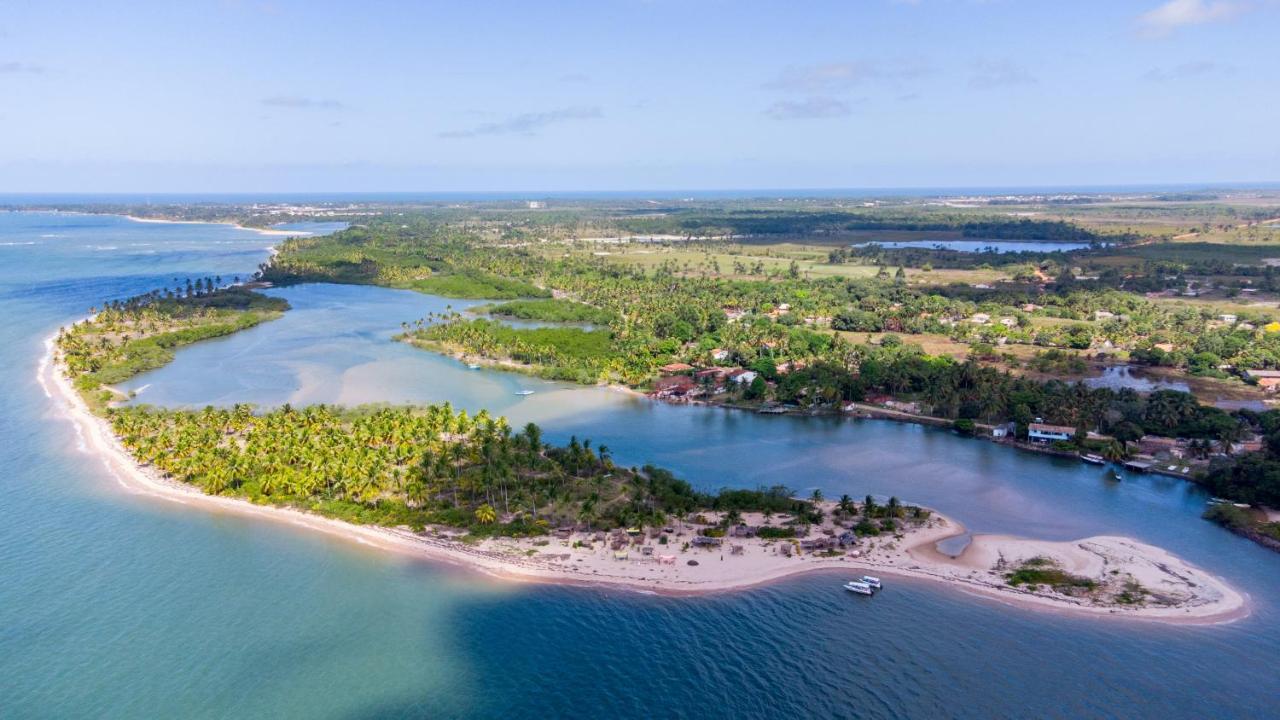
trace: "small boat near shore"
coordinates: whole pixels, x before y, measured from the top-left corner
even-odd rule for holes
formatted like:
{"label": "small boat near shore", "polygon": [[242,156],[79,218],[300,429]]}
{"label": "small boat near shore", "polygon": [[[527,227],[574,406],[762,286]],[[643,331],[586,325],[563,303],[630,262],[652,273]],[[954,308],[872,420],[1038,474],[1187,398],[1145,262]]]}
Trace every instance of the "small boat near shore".
{"label": "small boat near shore", "polygon": [[535,391],[531,390],[521,390],[513,393],[518,396],[526,396],[534,394]]}
{"label": "small boat near shore", "polygon": [[481,368],[481,365],[474,363],[468,363],[467,365],[468,369],[473,370],[477,370]]}
{"label": "small boat near shore", "polygon": [[1095,454],[1085,454],[1081,456],[1081,460],[1086,463],[1098,465],[1102,465],[1106,463],[1106,461],[1102,456]]}
{"label": "small boat near shore", "polygon": [[861,582],[866,584],[876,590],[882,589],[882,582],[880,578],[863,574],[859,579],[853,582]]}
{"label": "small boat near shore", "polygon": [[853,593],[871,596],[874,592],[872,586],[864,582],[856,581],[850,581],[843,585],[843,588],[848,591]]}
{"label": "small boat near shore", "polygon": [[1112,469],[1110,479],[1114,481],[1118,482],[1122,481],[1122,477],[1118,471]]}

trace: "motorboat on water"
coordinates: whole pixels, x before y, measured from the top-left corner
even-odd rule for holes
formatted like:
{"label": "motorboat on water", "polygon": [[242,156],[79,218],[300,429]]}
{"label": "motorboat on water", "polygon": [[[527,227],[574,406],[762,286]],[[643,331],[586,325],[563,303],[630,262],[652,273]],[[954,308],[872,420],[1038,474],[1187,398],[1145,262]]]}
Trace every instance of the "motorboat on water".
{"label": "motorboat on water", "polygon": [[474,363],[468,363],[467,368],[473,370],[477,370],[481,368],[482,367],[478,364]]}
{"label": "motorboat on water", "polygon": [[861,582],[866,584],[876,590],[882,589],[882,583],[880,578],[863,574],[859,579],[853,582]]}
{"label": "motorboat on water", "polygon": [[526,396],[534,394],[535,391],[531,390],[521,390],[515,392],[515,395],[522,396]]}
{"label": "motorboat on water", "polygon": [[851,592],[871,596],[874,592],[872,586],[864,582],[856,581],[850,581],[843,585],[844,589]]}
{"label": "motorboat on water", "polygon": [[1103,465],[1106,461],[1102,456],[1095,454],[1085,454],[1080,457],[1082,461],[1090,464],[1099,465]]}

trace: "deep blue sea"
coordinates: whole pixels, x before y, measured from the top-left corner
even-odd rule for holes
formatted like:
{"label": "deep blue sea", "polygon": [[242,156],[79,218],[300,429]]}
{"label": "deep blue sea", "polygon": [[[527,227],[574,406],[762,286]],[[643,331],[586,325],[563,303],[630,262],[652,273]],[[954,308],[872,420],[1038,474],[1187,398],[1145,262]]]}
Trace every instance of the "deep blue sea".
{"label": "deep blue sea", "polygon": [[460,302],[380,288],[310,285],[279,290],[296,308],[279,321],[181,351],[174,364],[129,382],[141,401],[157,403],[440,401],[539,421],[557,441],[574,434],[610,445],[619,463],[662,463],[704,488],[780,482],[833,495],[891,494],[936,507],[974,529],[1060,539],[1103,533],[1133,535],[1213,570],[1252,596],[1252,616],[1224,626],[1188,627],[1062,616],[1008,606],[926,582],[895,580],[869,603],[847,596],[832,576],[816,575],[717,597],[667,598],[610,590],[498,584],[466,571],[380,552],[283,524],[221,514],[129,493],[79,444],[73,428],[34,381],[45,338],[101,300],[173,285],[174,277],[249,274],[278,238],[226,226],[145,224],[108,216],[0,212],[0,376],[0,717],[7,718],[794,718],[1275,718],[1280,688],[1280,554],[1267,552],[1200,519],[1204,495],[1183,481],[1142,475],[1109,484],[1095,467],[1014,451],[932,429],[874,421],[775,417],[649,403],[604,389],[576,388],[505,373],[481,371],[389,341],[401,322]]}

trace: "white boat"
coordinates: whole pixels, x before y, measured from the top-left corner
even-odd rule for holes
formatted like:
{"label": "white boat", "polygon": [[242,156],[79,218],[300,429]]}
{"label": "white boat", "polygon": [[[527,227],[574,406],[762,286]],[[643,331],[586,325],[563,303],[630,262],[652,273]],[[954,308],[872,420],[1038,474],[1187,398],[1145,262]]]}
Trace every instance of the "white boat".
{"label": "white boat", "polygon": [[1105,464],[1105,458],[1096,454],[1086,454],[1081,456],[1082,461],[1090,464],[1101,465]]}
{"label": "white boat", "polygon": [[877,590],[882,588],[882,583],[880,578],[868,575],[864,575],[855,582],[861,582],[866,584]]}
{"label": "white boat", "polygon": [[473,363],[469,363],[467,366],[469,369],[474,370],[480,369],[481,365]]}
{"label": "white boat", "polygon": [[854,581],[850,581],[843,586],[845,590],[859,594],[868,595],[873,595],[874,590],[869,584],[862,582]]}
{"label": "white boat", "polygon": [[535,391],[531,390],[522,390],[515,392],[515,395],[522,396],[526,396],[534,394]]}

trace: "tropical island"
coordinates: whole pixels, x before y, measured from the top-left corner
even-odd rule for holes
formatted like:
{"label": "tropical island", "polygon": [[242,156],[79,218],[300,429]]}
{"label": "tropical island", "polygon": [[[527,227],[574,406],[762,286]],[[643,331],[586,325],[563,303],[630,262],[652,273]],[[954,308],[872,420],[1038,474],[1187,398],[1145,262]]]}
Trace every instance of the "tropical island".
{"label": "tropical island", "polygon": [[[470,416],[447,406],[255,409],[246,405],[190,411],[120,404],[110,385],[170,361],[175,347],[246,328],[279,316],[288,306],[247,286],[208,278],[108,304],[52,339],[49,371],[95,449],[110,457],[120,475],[147,492],[203,501],[238,512],[262,513],[394,548],[421,552],[508,577],[572,583],[599,583],[669,592],[699,592],[740,588],[802,572],[863,569],[943,581],[997,598],[1089,613],[1204,622],[1233,618],[1247,612],[1243,598],[1220,581],[1156,548],[1123,538],[1092,538],[1066,543],[977,535],[958,559],[941,554],[935,544],[965,531],[961,525],[935,511],[890,500],[799,498],[785,486],[701,492],[659,467],[617,467],[608,449],[575,438],[563,446],[549,446],[532,423],[517,431],[485,412]],[[541,292],[546,297],[485,309],[494,315],[605,324],[605,309]],[[490,321],[451,319],[406,327],[406,334]],[[533,328],[594,338],[609,337],[591,328]],[[501,286],[484,274],[466,280]],[[278,276],[271,264],[260,273],[267,280]]]}

